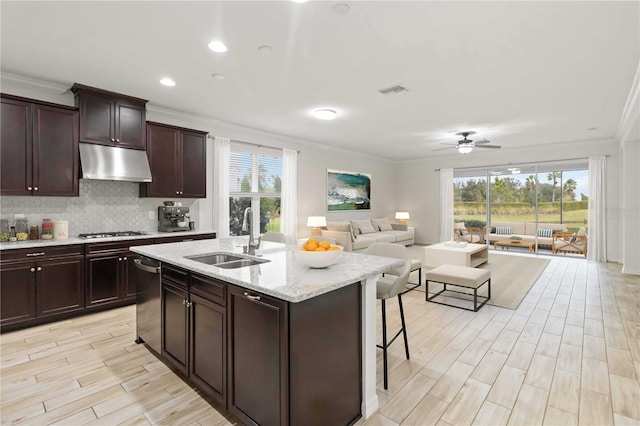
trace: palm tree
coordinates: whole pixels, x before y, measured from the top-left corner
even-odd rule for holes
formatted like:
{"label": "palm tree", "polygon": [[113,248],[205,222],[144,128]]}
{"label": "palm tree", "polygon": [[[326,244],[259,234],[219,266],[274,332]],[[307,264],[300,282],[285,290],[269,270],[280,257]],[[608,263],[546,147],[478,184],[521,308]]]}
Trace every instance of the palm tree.
{"label": "palm tree", "polygon": [[562,172],[560,171],[556,171],[558,172],[554,172],[548,173],[547,178],[548,181],[552,181],[552,203],[555,202],[555,191],[556,187],[558,184],[558,179],[562,177]]}
{"label": "palm tree", "polygon": [[575,200],[575,191],[577,187],[577,183],[574,179],[568,178],[563,185],[563,190],[564,194],[568,196],[571,200]]}

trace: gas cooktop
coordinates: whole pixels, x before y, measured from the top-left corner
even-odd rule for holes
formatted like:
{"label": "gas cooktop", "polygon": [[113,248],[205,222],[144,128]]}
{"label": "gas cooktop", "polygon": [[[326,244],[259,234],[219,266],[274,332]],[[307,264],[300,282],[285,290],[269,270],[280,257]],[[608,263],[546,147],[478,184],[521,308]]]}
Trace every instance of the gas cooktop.
{"label": "gas cooktop", "polygon": [[79,234],[78,237],[85,239],[108,238],[114,237],[131,236],[137,236],[146,235],[146,232],[136,231],[117,231],[115,232],[107,232],[91,233]]}

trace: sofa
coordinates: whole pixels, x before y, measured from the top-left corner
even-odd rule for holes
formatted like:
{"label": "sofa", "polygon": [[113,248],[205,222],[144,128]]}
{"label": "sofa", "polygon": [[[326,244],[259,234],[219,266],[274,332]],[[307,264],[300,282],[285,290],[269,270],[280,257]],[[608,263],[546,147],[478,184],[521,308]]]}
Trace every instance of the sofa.
{"label": "sofa", "polygon": [[565,224],[561,224],[539,223],[539,224],[527,222],[495,222],[485,228],[483,234],[485,239],[491,243],[502,240],[508,239],[512,236],[517,236],[521,237],[523,241],[535,241],[537,236],[538,245],[549,246],[553,246],[553,233],[566,232],[567,228]]}
{"label": "sofa", "polygon": [[322,236],[334,238],[337,244],[343,246],[345,251],[359,252],[364,250],[370,246],[373,242],[385,242],[402,244],[406,246],[414,244],[414,233],[408,229],[407,225],[403,224],[390,223],[387,218],[353,220],[338,222],[328,222],[326,228],[322,230]]}

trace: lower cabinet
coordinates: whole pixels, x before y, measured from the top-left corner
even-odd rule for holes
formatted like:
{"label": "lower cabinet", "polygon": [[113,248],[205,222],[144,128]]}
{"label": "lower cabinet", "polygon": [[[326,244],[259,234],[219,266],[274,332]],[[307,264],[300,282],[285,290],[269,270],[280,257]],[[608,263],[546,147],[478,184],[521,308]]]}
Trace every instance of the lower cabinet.
{"label": "lower cabinet", "polygon": [[0,265],[0,297],[1,301],[0,322],[3,331],[29,325],[33,325],[61,317],[67,314],[83,310],[85,306],[84,299],[84,260],[83,247],[78,245],[44,249],[19,249],[4,253]]}
{"label": "lower cabinet", "polygon": [[[217,280],[195,274],[187,274],[184,280],[177,269],[164,267],[162,287],[162,354],[172,367],[187,377],[205,393],[226,406],[226,309],[224,305],[226,298],[225,284]],[[194,291],[187,291],[189,287]]]}

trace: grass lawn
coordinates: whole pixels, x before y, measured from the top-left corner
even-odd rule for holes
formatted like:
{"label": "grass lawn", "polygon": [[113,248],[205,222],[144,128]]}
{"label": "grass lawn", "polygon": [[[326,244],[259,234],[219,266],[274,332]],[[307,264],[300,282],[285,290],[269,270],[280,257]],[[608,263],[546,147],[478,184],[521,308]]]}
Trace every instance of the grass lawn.
{"label": "grass lawn", "polygon": [[[563,213],[562,223],[566,224],[569,231],[575,232],[581,227],[587,227],[588,210],[576,210]],[[500,215],[492,215],[492,222],[536,222],[535,214],[504,214]],[[544,215],[540,214],[538,217],[539,223],[560,223],[560,214]],[[453,217],[456,222],[468,220],[479,220],[484,222],[486,220],[486,216],[482,214],[476,215],[457,215]]]}

